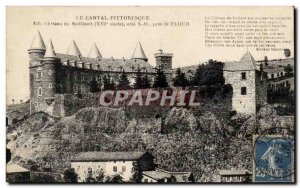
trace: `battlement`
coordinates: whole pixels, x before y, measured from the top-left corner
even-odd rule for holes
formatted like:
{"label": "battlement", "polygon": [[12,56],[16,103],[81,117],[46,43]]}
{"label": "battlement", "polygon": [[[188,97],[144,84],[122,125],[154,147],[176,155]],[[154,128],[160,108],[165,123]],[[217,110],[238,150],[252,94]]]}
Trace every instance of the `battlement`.
{"label": "battlement", "polygon": [[159,49],[157,54],[156,52],[154,55],[156,57],[173,57],[173,53],[164,53],[163,50]]}

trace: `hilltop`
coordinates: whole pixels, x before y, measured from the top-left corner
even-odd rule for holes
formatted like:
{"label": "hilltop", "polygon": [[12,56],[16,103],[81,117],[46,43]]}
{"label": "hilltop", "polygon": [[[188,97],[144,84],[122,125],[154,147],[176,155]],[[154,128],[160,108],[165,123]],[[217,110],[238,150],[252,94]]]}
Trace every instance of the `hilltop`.
{"label": "hilltop", "polygon": [[53,117],[43,112],[33,114],[16,123],[15,128],[8,131],[9,144],[6,146],[12,150],[12,161],[20,164],[34,171],[50,171],[61,174],[70,164],[70,160],[77,152],[86,151],[131,151],[135,150],[142,151],[147,150],[153,154],[159,167],[172,171],[191,171],[195,173],[197,181],[211,181],[220,169],[241,168],[251,170],[252,166],[252,135],[260,133],[267,128],[276,126],[283,127],[293,127],[293,120],[287,121],[282,117],[278,116],[270,106],[265,106],[256,117],[237,117],[233,119],[216,116],[213,111],[208,111],[197,114],[195,110],[175,107],[166,110],[164,117],[129,117],[125,108],[114,109],[102,107],[96,108],[83,108],[73,115],[68,117],[58,118]]}

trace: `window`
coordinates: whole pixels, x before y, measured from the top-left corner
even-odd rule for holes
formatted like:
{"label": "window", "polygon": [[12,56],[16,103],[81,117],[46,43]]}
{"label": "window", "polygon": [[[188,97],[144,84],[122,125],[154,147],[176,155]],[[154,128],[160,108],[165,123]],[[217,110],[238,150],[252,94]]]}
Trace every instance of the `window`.
{"label": "window", "polygon": [[53,84],[51,83],[49,83],[49,88],[53,88]]}
{"label": "window", "polygon": [[227,178],[226,176],[226,182],[230,182],[231,180],[232,179],[228,176]]}
{"label": "window", "polygon": [[37,79],[40,80],[42,79],[42,71],[37,71]]}
{"label": "window", "polygon": [[116,172],[117,172],[117,166],[113,166],[113,171]]}
{"label": "window", "polygon": [[247,88],[245,87],[241,87],[241,95],[246,95],[247,93]]}
{"label": "window", "polygon": [[35,105],[37,108],[39,103],[37,102],[36,102]]}
{"label": "window", "polygon": [[144,179],[144,182],[147,183],[148,183],[148,179]]}
{"label": "window", "polygon": [[42,88],[40,86],[38,89],[38,96],[42,96]]}
{"label": "window", "polygon": [[242,80],[246,80],[246,72],[242,72],[241,74],[242,78]]}
{"label": "window", "polygon": [[87,178],[92,177],[93,173],[92,167],[91,169],[89,166],[88,171],[87,177],[89,177]]}
{"label": "window", "polygon": [[126,166],[122,166],[122,172],[125,172],[126,170]]}

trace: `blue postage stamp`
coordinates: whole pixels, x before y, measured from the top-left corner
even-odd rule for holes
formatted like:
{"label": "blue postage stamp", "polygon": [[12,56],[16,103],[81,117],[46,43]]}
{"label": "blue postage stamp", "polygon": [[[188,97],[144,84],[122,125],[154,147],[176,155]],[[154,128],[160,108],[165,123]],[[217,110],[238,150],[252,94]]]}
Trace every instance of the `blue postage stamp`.
{"label": "blue postage stamp", "polygon": [[294,141],[292,137],[287,137],[272,135],[262,135],[254,138],[254,149],[253,178],[254,182],[293,182],[293,157],[294,153],[293,146]]}

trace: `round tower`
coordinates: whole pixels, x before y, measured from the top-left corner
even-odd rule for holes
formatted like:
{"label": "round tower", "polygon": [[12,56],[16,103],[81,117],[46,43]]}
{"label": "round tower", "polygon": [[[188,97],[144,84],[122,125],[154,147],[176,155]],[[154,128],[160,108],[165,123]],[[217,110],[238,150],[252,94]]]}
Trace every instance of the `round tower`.
{"label": "round tower", "polygon": [[170,72],[172,68],[172,60],[173,54],[171,53],[164,53],[163,50],[159,49],[157,54],[156,52],[154,55],[156,60],[156,67],[159,68],[163,69],[166,72]]}
{"label": "round tower", "polygon": [[42,87],[41,86],[42,74],[42,67],[41,69],[42,64],[42,60],[44,56],[46,49],[43,39],[39,31],[38,30],[34,37],[30,47],[28,50],[29,56],[29,63],[30,93],[30,113],[38,112],[38,108],[39,104],[37,101],[37,97],[39,94],[38,88]]}
{"label": "round tower", "polygon": [[48,44],[47,47],[46,52],[44,56],[43,62],[44,66],[43,68],[44,72],[42,89],[43,89],[42,95],[48,105],[52,103],[54,101],[54,97],[56,92],[57,84],[57,69],[59,58],[57,58],[51,39],[50,39]]}
{"label": "round tower", "polygon": [[31,44],[30,49],[28,49],[30,65],[30,67],[39,66],[41,64],[41,60],[44,56],[46,49],[46,47],[42,37],[39,31],[37,31],[36,35],[35,35]]}

